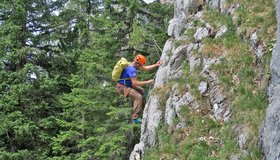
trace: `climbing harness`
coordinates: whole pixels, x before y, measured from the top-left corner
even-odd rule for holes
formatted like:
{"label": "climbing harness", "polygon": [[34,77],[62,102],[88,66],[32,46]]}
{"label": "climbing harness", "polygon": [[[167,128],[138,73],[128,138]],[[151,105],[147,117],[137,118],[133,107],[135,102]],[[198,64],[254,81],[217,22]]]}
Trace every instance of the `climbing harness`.
{"label": "climbing harness", "polygon": [[117,82],[116,88],[117,92],[121,94],[123,94],[124,97],[128,97],[126,96],[128,95],[131,88],[130,87],[126,87],[125,85],[118,83]]}

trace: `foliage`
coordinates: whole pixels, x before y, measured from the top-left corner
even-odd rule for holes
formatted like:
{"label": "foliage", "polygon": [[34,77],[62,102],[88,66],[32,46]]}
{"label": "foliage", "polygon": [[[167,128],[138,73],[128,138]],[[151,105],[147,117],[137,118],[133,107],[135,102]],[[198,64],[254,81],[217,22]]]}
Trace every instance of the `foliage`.
{"label": "foliage", "polygon": [[[265,110],[268,105],[267,88],[270,75],[269,70],[269,61],[275,40],[276,24],[275,9],[272,1],[250,0],[229,0],[227,6],[234,3],[241,5],[236,10],[232,16],[221,13],[208,7],[203,12],[203,19],[206,21],[193,20],[193,25],[198,28],[207,24],[213,27],[212,32],[217,32],[220,27],[225,25],[227,28],[227,32],[221,36],[216,38],[212,35],[202,40],[202,48],[198,51],[193,52],[193,56],[202,60],[209,58],[219,58],[219,62],[211,65],[209,70],[217,75],[219,88],[227,97],[227,102],[231,107],[231,117],[230,121],[221,121],[214,118],[212,113],[213,108],[209,105],[210,101],[208,95],[202,95],[197,91],[198,85],[202,80],[206,81],[203,76],[200,65],[196,66],[191,72],[188,63],[182,63],[183,73],[181,78],[176,79],[176,84],[179,84],[182,93],[189,91],[194,96],[195,102],[198,102],[200,108],[194,109],[190,106],[185,105],[181,106],[180,115],[184,117],[185,127],[180,128],[176,126],[180,121],[178,117],[173,118],[174,128],[167,128],[167,125],[162,125],[158,130],[159,145],[145,151],[144,159],[148,160],[157,159],[205,159],[210,160],[227,159],[231,159],[231,156],[237,156],[241,159],[264,159],[259,144],[259,132],[264,116]],[[259,32],[258,43],[265,45],[264,55],[261,59],[254,54],[248,40],[255,31]],[[180,45],[186,45],[190,43],[198,43],[192,38],[197,28],[188,28],[183,35],[189,37],[185,40],[179,40]],[[243,131],[248,134],[243,148],[240,148],[239,136]],[[243,129],[235,129],[241,127]],[[245,155],[244,150],[247,152]]]}
{"label": "foliage", "polygon": [[[162,47],[167,37],[165,33],[168,18],[172,14],[170,7],[165,6],[155,3],[148,5],[139,0],[127,1],[120,0],[88,1],[79,0],[75,1],[66,0],[56,1],[26,0],[17,0],[13,1],[3,0],[0,6],[0,95],[0,107],[2,124],[0,128],[0,159],[127,159],[130,150],[139,138],[140,126],[131,124],[130,119],[131,104],[115,92],[115,88],[111,78],[111,71],[120,55],[133,59],[132,52],[136,50],[147,55],[156,48],[153,42]],[[140,39],[141,35],[134,32],[133,28],[143,28],[144,38]],[[154,75],[145,74],[143,78],[150,77]],[[140,25],[143,19],[147,20],[144,25]],[[153,44],[150,46],[142,46],[138,44]],[[156,17],[162,20],[157,22]],[[151,59],[155,58],[151,54]]]}

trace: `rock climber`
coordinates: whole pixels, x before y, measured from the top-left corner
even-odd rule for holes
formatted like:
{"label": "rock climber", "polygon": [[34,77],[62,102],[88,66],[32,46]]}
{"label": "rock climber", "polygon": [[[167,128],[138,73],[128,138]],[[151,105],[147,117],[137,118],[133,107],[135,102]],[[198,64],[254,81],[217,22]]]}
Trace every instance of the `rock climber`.
{"label": "rock climber", "polygon": [[118,92],[122,94],[126,97],[130,97],[133,101],[133,112],[131,116],[132,122],[136,124],[141,122],[140,114],[142,110],[144,104],[143,103],[143,99],[144,89],[139,86],[141,86],[153,83],[155,81],[152,79],[145,81],[139,81],[137,78],[137,70],[145,71],[149,71],[161,65],[160,61],[152,65],[145,66],[146,62],[146,57],[140,54],[137,54],[134,59],[123,71],[121,75],[121,77],[117,84],[116,88]]}

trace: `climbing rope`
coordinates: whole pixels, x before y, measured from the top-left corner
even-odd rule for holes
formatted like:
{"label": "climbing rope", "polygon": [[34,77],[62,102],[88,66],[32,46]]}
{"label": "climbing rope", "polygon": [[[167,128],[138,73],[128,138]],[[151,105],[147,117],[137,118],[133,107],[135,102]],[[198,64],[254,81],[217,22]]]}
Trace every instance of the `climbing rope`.
{"label": "climbing rope", "polygon": [[[155,84],[154,83],[150,83],[148,88],[149,89],[145,91],[143,95],[145,98],[149,96],[150,94],[151,87]],[[156,76],[156,74],[153,78],[154,81]]]}

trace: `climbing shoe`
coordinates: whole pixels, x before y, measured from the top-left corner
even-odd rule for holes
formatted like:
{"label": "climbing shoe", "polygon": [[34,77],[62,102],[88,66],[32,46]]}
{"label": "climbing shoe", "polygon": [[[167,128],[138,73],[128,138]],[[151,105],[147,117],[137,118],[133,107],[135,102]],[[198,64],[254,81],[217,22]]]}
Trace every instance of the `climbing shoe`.
{"label": "climbing shoe", "polygon": [[147,97],[148,95],[148,91],[146,91],[143,93],[143,97]]}
{"label": "climbing shoe", "polygon": [[141,119],[139,118],[135,118],[137,119],[133,119],[132,122],[135,124],[140,124],[141,123]]}

